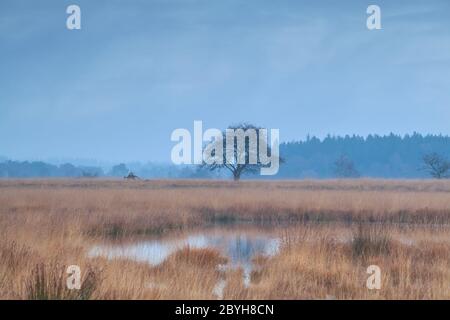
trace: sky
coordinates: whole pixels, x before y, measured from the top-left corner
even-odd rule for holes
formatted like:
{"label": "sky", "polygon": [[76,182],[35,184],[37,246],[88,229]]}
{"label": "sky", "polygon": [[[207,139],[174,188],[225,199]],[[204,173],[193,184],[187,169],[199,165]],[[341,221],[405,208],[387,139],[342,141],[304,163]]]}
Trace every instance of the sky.
{"label": "sky", "polygon": [[[231,0],[57,0],[0,0],[0,155],[15,159],[76,158],[115,162],[122,161],[170,161],[171,148],[176,144],[170,140],[171,131],[185,127],[192,132],[194,119],[203,121],[204,128],[224,129],[230,124],[249,122],[267,128],[279,128],[281,141],[303,140],[308,134],[317,136],[355,134],[421,133],[450,134],[450,4],[448,0],[371,1]],[[371,3],[381,7],[381,30],[368,30],[366,9]],[[81,30],[68,30],[66,7],[76,3],[81,9]]]}

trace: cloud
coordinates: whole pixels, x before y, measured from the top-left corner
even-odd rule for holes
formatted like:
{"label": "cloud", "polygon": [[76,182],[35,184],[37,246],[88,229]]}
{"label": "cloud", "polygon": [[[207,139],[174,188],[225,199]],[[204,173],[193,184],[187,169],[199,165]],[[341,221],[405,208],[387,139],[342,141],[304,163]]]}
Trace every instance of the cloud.
{"label": "cloud", "polygon": [[11,156],[84,156],[120,160],[124,157],[139,160],[167,160],[171,144],[169,137],[171,130],[181,126],[189,127],[197,119],[218,127],[245,120],[280,129],[282,140],[299,139],[307,134],[404,132],[416,128],[431,132],[445,132],[449,115],[448,80],[450,39],[450,22],[445,15],[446,1],[404,2],[380,1],[384,30],[371,32],[365,28],[366,4],[360,1],[307,1],[215,0],[89,1],[79,0],[82,11],[82,31],[65,30],[65,6],[70,2],[41,1],[39,6],[30,6],[28,1],[2,1],[0,13],[0,69],[7,71],[0,74],[0,135],[9,137],[0,141],[1,152]]}

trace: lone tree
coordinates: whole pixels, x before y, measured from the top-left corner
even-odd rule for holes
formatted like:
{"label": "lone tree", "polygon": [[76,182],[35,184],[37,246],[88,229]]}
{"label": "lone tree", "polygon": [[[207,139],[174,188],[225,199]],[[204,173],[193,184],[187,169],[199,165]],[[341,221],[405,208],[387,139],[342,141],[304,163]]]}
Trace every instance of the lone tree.
{"label": "lone tree", "polygon": [[355,178],[360,177],[360,175],[358,171],[355,167],[354,162],[348,157],[344,155],[342,155],[334,162],[333,167],[333,169],[336,176],[342,178]]}
{"label": "lone tree", "polygon": [[424,165],[422,169],[428,172],[432,177],[437,179],[448,178],[450,177],[449,173],[450,169],[450,163],[447,159],[440,155],[435,152],[431,153],[423,156],[423,161]]}
{"label": "lone tree", "polygon": [[[218,155],[215,151],[211,152],[211,160],[215,159],[219,161],[209,163],[204,160],[201,167],[209,168],[210,171],[219,170],[224,168],[231,172],[234,181],[238,181],[243,174],[256,174],[262,167],[267,167],[267,163],[261,159],[261,153],[271,157],[271,161],[277,160],[278,164],[285,161],[279,156],[273,156],[271,148],[267,144],[267,137],[263,137],[262,132],[262,128],[256,126],[248,123],[241,123],[229,126],[226,132],[222,132],[221,139],[211,143],[210,147],[215,150],[222,150],[222,155]],[[229,136],[235,141],[227,143],[227,131],[233,131],[235,135]],[[244,139],[240,140],[239,135]]]}

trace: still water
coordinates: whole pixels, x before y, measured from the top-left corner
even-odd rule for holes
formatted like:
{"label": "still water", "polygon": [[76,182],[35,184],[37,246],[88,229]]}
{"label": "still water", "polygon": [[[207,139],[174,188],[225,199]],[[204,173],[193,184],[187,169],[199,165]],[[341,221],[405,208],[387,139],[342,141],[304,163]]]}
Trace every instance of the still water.
{"label": "still water", "polygon": [[[149,240],[142,240],[134,242],[135,243],[98,245],[92,248],[89,253],[90,257],[103,256],[110,259],[121,258],[125,258],[148,263],[154,266],[160,264],[166,260],[168,256],[185,247],[196,248],[210,248],[218,251],[229,260],[226,265],[220,265],[217,267],[225,271],[227,268],[236,269],[241,268],[243,271],[243,281],[246,286],[250,286],[250,276],[254,266],[252,261],[255,256],[265,256],[269,257],[275,255],[279,251],[280,245],[280,239],[276,236],[266,231],[253,229],[249,230],[241,229],[232,231],[224,229],[215,229],[202,232],[197,232],[174,238],[165,238]],[[221,287],[226,285],[221,282],[217,286],[218,295],[220,296]]]}

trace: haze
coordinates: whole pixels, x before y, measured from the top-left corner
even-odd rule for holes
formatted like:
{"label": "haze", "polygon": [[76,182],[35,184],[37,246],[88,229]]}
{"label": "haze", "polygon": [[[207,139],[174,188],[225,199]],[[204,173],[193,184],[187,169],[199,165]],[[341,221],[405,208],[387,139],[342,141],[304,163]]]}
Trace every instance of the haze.
{"label": "haze", "polygon": [[[366,27],[366,7],[374,1],[155,0],[149,1],[33,1],[1,0],[0,8],[0,154],[14,159],[89,158],[107,161],[170,161],[170,133],[177,128],[192,128],[194,120],[202,120],[206,127],[223,128],[230,124],[246,121],[269,128],[279,128],[282,142],[303,139],[309,134],[322,137],[328,134],[403,134],[412,132],[449,134],[450,104],[450,6],[448,1],[376,1],[382,12],[382,30],[369,31]],[[80,5],[82,14],[82,30],[66,29],[66,7],[71,4]]]}

